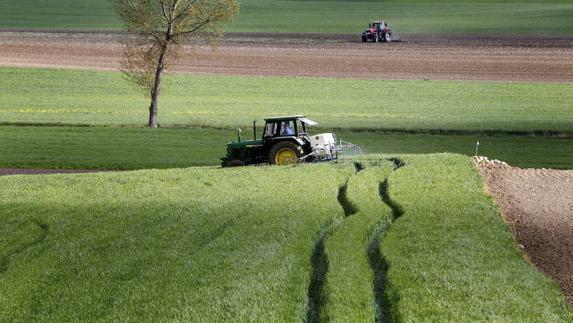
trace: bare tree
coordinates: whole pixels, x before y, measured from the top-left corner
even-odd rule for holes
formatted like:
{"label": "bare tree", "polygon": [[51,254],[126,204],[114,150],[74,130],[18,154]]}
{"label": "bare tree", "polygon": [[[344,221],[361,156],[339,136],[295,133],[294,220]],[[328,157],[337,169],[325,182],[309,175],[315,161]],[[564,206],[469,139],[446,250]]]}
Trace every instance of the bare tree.
{"label": "bare tree", "polygon": [[234,19],[238,12],[239,6],[237,0],[112,0],[127,30],[135,35],[135,37],[127,37],[120,69],[129,80],[142,87],[151,100],[148,127],[157,129],[158,121],[158,99],[160,92],[161,78],[169,63],[176,62],[183,45],[190,42],[193,38],[204,40],[213,45],[222,37],[225,26]]}

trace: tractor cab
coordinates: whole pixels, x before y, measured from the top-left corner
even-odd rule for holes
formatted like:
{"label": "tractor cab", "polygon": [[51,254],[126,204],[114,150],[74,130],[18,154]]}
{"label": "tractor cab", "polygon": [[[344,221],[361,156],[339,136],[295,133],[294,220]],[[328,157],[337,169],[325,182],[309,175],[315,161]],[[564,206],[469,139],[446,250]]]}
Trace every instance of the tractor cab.
{"label": "tractor cab", "polygon": [[368,25],[368,29],[362,33],[362,41],[367,42],[370,40],[377,42],[383,41],[386,42],[392,42],[392,32],[388,25],[385,21],[380,20],[372,22]]}
{"label": "tractor cab", "polygon": [[370,29],[374,29],[376,31],[381,31],[385,29],[386,27],[386,25],[385,21],[376,21],[370,24]]}
{"label": "tractor cab", "polygon": [[272,141],[278,139],[289,137],[298,138],[308,141],[307,126],[317,125],[317,123],[300,115],[295,116],[277,117],[269,118],[265,119],[265,125],[263,135],[263,141]]}

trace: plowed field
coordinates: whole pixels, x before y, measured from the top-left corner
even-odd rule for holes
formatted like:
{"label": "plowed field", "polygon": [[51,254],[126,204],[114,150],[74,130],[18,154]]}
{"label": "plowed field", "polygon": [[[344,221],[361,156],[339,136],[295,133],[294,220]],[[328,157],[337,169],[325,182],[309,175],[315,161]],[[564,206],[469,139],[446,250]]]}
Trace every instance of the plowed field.
{"label": "plowed field", "polygon": [[531,261],[540,269],[558,282],[573,306],[573,171],[565,171],[542,169],[522,169],[502,165],[480,164],[480,171],[484,177],[488,190],[500,205],[506,220],[512,229],[515,237]]}
{"label": "plowed field", "polygon": [[[455,39],[429,40],[421,38],[388,44],[360,43],[347,38],[322,39],[309,36],[308,40],[299,34],[279,35],[265,34],[236,35],[221,43],[215,53],[211,48],[200,45],[186,48],[182,60],[173,68],[175,72],[192,73],[271,76],[309,76],[374,79],[420,79],[561,82],[573,82],[573,40],[567,39],[546,40],[542,39]],[[5,32],[0,34],[0,66],[47,67],[113,70],[117,68],[122,47],[119,34],[73,33],[39,33]]]}

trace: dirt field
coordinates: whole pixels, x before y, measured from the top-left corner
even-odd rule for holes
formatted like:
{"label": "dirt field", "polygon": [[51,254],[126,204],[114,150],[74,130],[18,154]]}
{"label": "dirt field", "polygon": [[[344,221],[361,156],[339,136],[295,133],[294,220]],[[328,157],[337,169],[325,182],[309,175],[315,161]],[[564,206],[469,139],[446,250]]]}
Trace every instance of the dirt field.
{"label": "dirt field", "polygon": [[[239,35],[230,36],[215,52],[204,46],[197,46],[194,50],[188,47],[181,62],[173,69],[178,72],[211,74],[309,76],[378,79],[422,79],[562,82],[573,82],[573,39],[484,39],[480,38],[427,40],[424,36],[389,44],[359,43],[346,36],[324,39],[311,35],[306,39],[299,34],[277,36],[262,34]],[[120,34],[76,33],[46,33],[0,32],[0,66],[51,67],[108,70],[116,70],[121,52]]]}
{"label": "dirt field", "polygon": [[498,164],[480,163],[480,172],[484,178],[487,189],[500,206],[506,221],[510,226],[518,243],[523,247],[526,254],[539,269],[557,281],[573,307],[573,170],[564,171],[540,169],[521,169]]}

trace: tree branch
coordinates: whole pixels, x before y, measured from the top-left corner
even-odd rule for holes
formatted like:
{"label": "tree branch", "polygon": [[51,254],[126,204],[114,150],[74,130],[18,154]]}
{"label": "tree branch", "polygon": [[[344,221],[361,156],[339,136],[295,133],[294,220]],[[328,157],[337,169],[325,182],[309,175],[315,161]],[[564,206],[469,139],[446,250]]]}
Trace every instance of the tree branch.
{"label": "tree branch", "polygon": [[175,17],[173,18],[174,22],[178,20],[182,17],[188,14],[188,10],[190,10],[197,1],[198,0],[190,0],[182,11]]}
{"label": "tree branch", "polygon": [[161,7],[163,16],[164,17],[166,22],[170,21],[166,10],[166,5],[164,0],[158,0],[159,3]]}

